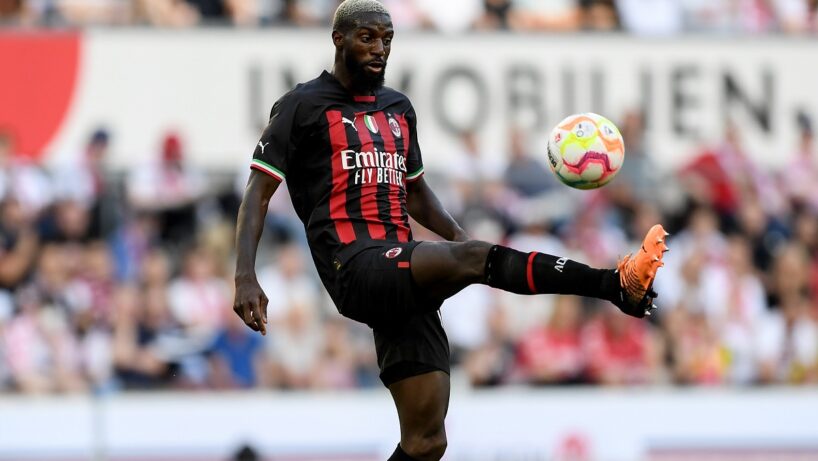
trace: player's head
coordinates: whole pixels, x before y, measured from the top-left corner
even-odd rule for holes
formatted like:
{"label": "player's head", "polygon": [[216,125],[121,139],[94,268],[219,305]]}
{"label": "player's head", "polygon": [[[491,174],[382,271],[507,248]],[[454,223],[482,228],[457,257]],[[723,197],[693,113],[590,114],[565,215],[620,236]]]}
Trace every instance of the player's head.
{"label": "player's head", "polygon": [[336,50],[336,65],[344,65],[356,91],[370,91],[381,87],[384,82],[386,65],[390,51],[392,38],[394,34],[390,15],[384,6],[377,0],[345,0],[337,9],[334,16],[332,37]]}

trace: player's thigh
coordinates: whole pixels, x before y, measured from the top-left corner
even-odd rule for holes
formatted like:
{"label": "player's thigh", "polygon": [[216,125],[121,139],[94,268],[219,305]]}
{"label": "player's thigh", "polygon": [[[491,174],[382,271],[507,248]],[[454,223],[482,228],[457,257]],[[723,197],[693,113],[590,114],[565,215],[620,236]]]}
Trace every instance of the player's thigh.
{"label": "player's thigh", "polygon": [[393,398],[397,409],[400,423],[402,441],[408,441],[413,439],[445,436],[444,420],[448,410],[450,390],[450,378],[448,374],[442,371],[435,371],[409,377],[393,383],[388,386]]}
{"label": "player's thigh", "polygon": [[486,260],[492,244],[480,241],[468,241],[466,242],[422,242],[413,250],[411,258],[411,269],[413,277],[418,286],[428,291],[433,297],[444,298],[450,296],[471,284],[483,281]]}

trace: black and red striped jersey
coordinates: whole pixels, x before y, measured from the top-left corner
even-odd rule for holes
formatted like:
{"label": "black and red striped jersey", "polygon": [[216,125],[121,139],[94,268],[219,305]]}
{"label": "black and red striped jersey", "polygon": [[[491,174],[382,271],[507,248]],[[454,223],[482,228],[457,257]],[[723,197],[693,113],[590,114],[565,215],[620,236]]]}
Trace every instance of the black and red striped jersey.
{"label": "black and red striped jersey", "polygon": [[331,73],[324,71],[318,78],[299,85],[279,99],[272,108],[269,122],[256,146],[251,166],[281,181],[286,180],[294,208],[304,225],[314,261],[320,276],[330,295],[335,299],[336,254],[346,247],[354,251],[385,241],[406,242],[412,238],[408,220],[406,184],[423,175],[423,165],[416,134],[416,116],[409,99],[400,92],[384,87],[376,91],[374,96],[356,96],[347,91]]}

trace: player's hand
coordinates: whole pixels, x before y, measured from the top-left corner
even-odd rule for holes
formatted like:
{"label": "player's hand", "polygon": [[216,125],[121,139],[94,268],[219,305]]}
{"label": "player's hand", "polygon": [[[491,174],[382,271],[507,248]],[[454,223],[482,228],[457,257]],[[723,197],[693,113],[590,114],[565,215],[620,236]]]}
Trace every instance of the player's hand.
{"label": "player's hand", "polygon": [[458,228],[454,235],[452,239],[452,241],[457,242],[465,242],[469,240],[470,240],[470,238],[468,234],[462,229]]}
{"label": "player's hand", "polygon": [[236,290],[233,311],[242,319],[246,325],[255,331],[259,331],[266,336],[267,312],[268,299],[255,277],[249,278],[240,278],[236,277]]}

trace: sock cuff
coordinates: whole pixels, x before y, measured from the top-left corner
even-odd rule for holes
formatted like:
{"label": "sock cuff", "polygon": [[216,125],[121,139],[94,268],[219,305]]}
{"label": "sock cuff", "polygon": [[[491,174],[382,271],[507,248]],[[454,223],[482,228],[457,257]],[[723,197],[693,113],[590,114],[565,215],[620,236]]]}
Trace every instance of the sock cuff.
{"label": "sock cuff", "polygon": [[537,291],[530,289],[533,285],[533,275],[528,274],[527,271],[533,263],[529,255],[500,245],[493,245],[489,251],[484,272],[484,284],[493,287],[520,294],[531,294]]}

